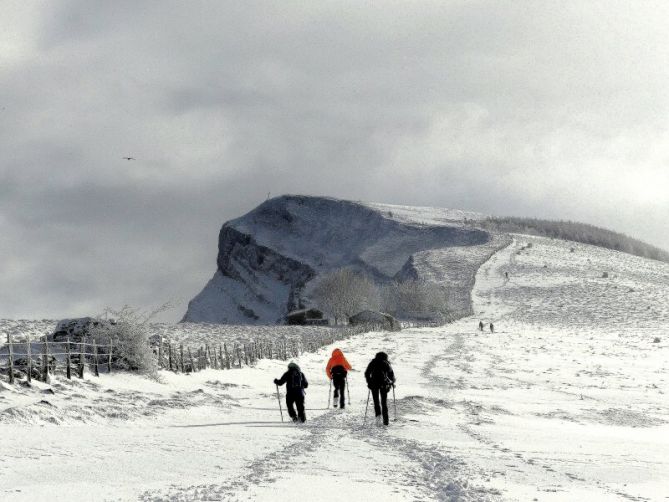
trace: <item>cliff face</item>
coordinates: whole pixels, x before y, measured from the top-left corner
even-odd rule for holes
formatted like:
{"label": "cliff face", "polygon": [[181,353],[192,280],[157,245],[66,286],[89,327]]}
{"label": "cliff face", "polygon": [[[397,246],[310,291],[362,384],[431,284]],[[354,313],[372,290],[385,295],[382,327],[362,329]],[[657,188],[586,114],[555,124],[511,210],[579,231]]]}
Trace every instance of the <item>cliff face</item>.
{"label": "cliff face", "polygon": [[[449,287],[462,289],[454,306],[463,313],[468,310],[470,281],[457,281],[462,272],[468,278],[472,277],[484,257],[504,243],[489,233],[471,225],[472,215],[440,209],[371,205],[322,197],[284,196],[265,202],[243,217],[225,223],[220,231],[217,270],[202,292],[191,301],[182,321],[240,324],[270,324],[280,322],[287,311],[309,303],[308,293],[320,275],[340,267],[352,267],[365,273],[379,283],[399,279],[415,278],[429,280]],[[439,271],[440,267],[457,260],[458,274]]]}

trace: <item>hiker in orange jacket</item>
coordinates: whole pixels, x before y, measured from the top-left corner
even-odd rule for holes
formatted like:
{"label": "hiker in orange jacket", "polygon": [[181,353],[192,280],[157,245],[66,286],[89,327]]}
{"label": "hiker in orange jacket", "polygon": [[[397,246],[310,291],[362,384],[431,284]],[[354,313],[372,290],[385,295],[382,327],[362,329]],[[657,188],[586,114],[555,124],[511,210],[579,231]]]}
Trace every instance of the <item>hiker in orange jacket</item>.
{"label": "hiker in orange jacket", "polygon": [[326,367],[326,375],[331,379],[334,386],[334,408],[338,405],[337,399],[339,396],[339,405],[341,409],[345,408],[345,392],[347,372],[352,369],[352,368],[340,349],[337,348],[333,351],[332,356],[329,360]]}

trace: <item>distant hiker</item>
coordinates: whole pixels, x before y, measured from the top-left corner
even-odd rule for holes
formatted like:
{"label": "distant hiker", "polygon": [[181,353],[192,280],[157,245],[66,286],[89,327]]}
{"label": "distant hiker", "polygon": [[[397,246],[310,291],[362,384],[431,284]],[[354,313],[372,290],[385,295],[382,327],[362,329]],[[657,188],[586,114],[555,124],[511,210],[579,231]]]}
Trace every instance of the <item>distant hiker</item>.
{"label": "distant hiker", "polygon": [[395,378],[393,370],[388,360],[387,354],[383,352],[379,352],[369,364],[365,372],[365,377],[373,398],[375,414],[377,418],[382,415],[384,425],[389,425],[389,420],[387,402],[387,395],[390,389],[394,386]]}
{"label": "distant hiker", "polygon": [[345,409],[345,396],[347,372],[352,369],[352,368],[340,349],[336,348],[332,353],[332,355],[327,364],[326,369],[326,374],[332,381],[334,388],[334,407],[338,407],[337,399],[339,396],[339,405],[341,409]]}
{"label": "distant hiker", "polygon": [[490,332],[493,333],[494,333],[494,326],[492,322],[491,322],[489,326],[490,328]]}
{"label": "distant hiker", "polygon": [[509,271],[505,272],[505,277],[508,281],[509,274],[508,276],[508,272]]}
{"label": "distant hiker", "polygon": [[[292,362],[288,364],[288,369],[280,379],[274,379],[274,383],[279,386],[286,383],[286,403],[289,414],[293,421],[297,423],[298,419],[302,422],[306,422],[305,407],[304,409],[305,399],[305,390],[308,386],[308,381],[296,363]],[[297,409],[297,414],[294,408],[294,404]]]}
{"label": "distant hiker", "polygon": [[481,321],[479,321],[479,330],[482,331],[483,331],[484,325],[485,324]]}

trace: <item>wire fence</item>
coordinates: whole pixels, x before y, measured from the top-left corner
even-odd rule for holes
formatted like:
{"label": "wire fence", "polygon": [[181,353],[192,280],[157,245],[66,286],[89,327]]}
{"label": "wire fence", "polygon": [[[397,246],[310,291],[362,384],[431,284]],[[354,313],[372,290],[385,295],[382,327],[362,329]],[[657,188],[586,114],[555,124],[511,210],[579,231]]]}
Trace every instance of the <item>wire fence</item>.
{"label": "wire fence", "polygon": [[[149,344],[158,368],[176,372],[188,373],[210,368],[217,369],[230,369],[253,365],[261,359],[272,359],[285,360],[309,352],[314,352],[323,347],[365,332],[390,330],[386,324],[365,323],[332,328],[316,332],[301,332],[293,336],[275,336],[265,335],[244,341],[212,341],[198,345],[176,342],[165,337],[154,339]],[[49,335],[36,340],[14,341],[11,334],[7,334],[7,342],[0,347],[0,374],[8,375],[9,383],[25,378],[29,383],[33,379],[49,382],[52,375],[63,374],[70,380],[73,376],[83,378],[86,370],[98,377],[102,372],[111,373],[123,357],[118,339],[108,338],[103,343],[91,337],[79,337],[75,339],[55,340]],[[413,328],[422,325],[434,325],[431,323],[412,323]]]}
{"label": "wire fence", "polygon": [[114,339],[109,339],[108,343],[99,343],[93,339],[83,339],[79,341],[72,341],[68,339],[61,341],[49,341],[47,337],[37,341],[14,342],[12,336],[8,333],[6,344],[0,348],[0,373],[6,373],[10,383],[14,383],[16,378],[25,377],[29,383],[34,379],[49,382],[52,375],[59,371],[64,372],[67,378],[71,379],[73,374],[83,379],[86,367],[97,376],[103,371],[112,372],[114,356]]}
{"label": "wire fence", "polygon": [[261,359],[270,359],[287,360],[293,357],[297,357],[307,352],[313,352],[336,341],[341,341],[366,332],[387,330],[388,326],[380,324],[366,323],[360,325],[331,328],[322,333],[298,336],[262,337],[244,342],[235,342],[205,343],[195,347],[181,343],[175,343],[167,338],[161,338],[154,348],[154,352],[157,358],[159,368],[177,372],[194,372],[209,368],[218,369],[241,368],[245,366],[251,366]]}

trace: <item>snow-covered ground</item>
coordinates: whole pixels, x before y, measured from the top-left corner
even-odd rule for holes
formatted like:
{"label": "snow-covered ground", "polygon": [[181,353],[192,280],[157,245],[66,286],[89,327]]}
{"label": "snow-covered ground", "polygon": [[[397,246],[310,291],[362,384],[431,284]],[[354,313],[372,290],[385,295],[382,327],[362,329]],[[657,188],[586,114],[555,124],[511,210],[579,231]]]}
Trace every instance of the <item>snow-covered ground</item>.
{"label": "snow-covered ground", "polygon": [[[351,404],[346,410],[326,409],[328,385],[323,369],[332,346],[298,360],[311,383],[307,394],[308,422],[303,426],[281,423],[273,380],[283,372],[286,363],[264,359],[253,368],[225,371],[209,370],[190,375],[161,374],[159,382],[121,373],[78,380],[0,388],[0,500],[342,500],[527,500],[552,501],[669,500],[669,405],[667,401],[669,361],[668,305],[669,265],[605,250],[536,237],[516,236],[514,242],[487,261],[478,272],[473,295],[475,316],[441,328],[410,329],[395,333],[367,333],[339,344],[355,368],[350,375]],[[367,392],[361,372],[377,350],[388,351],[397,375],[397,419],[386,429],[363,421]],[[476,330],[479,319],[496,324],[494,334]]]}

